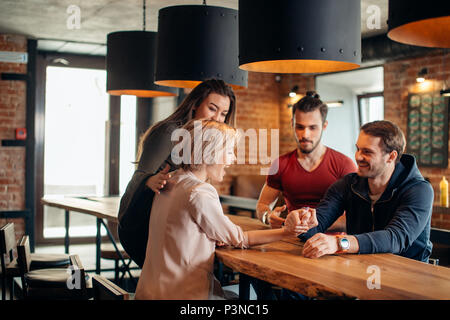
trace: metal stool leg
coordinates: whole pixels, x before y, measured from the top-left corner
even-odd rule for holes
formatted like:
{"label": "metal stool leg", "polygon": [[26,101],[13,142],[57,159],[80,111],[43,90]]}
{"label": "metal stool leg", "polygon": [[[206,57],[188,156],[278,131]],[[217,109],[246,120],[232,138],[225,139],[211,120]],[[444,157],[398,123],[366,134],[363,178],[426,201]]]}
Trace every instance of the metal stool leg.
{"label": "metal stool leg", "polygon": [[2,273],[2,300],[6,300],[6,278]]}
{"label": "metal stool leg", "polygon": [[69,210],[65,210],[65,241],[64,239],[65,254],[69,254],[70,237],[69,234],[70,216]]}
{"label": "metal stool leg", "polygon": [[14,300],[14,277],[10,277],[10,300]]}
{"label": "metal stool leg", "polygon": [[115,274],[114,281],[118,286],[119,274],[119,262],[116,258],[115,263]]}

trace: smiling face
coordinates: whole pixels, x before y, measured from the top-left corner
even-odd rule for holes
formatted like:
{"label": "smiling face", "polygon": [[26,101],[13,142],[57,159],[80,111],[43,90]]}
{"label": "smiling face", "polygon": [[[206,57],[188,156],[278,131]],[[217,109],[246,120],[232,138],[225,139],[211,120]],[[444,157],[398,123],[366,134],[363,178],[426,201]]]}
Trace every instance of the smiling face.
{"label": "smiling face", "polygon": [[390,153],[386,153],[381,146],[382,140],[380,137],[371,136],[361,131],[356,144],[356,149],[355,157],[358,167],[357,173],[360,177],[375,178],[383,174],[390,166],[395,165],[395,160],[397,156],[397,152],[393,151]]}
{"label": "smiling face", "polygon": [[211,93],[203,101],[195,110],[195,114],[194,119],[202,119],[215,120],[219,122],[225,122],[226,117],[229,111],[230,105],[230,101],[229,97],[220,95],[216,93]]}
{"label": "smiling face", "polygon": [[309,112],[296,111],[293,120],[294,131],[297,144],[298,148],[302,153],[307,154],[311,153],[319,144],[321,140],[322,135],[327,126],[327,121],[323,122],[321,114],[319,109]]}

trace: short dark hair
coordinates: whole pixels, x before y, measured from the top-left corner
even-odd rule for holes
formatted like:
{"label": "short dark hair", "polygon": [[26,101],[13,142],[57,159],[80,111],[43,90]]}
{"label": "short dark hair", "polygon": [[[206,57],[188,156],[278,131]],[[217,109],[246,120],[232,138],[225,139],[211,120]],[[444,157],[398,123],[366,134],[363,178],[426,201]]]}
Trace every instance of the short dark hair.
{"label": "short dark hair", "polygon": [[302,112],[311,112],[319,109],[321,114],[322,122],[324,123],[326,119],[328,111],[328,106],[321,101],[319,94],[313,91],[308,91],[305,96],[293,105],[292,113],[292,117],[295,118],[295,112],[298,110]]}
{"label": "short dark hair", "polygon": [[395,124],[389,121],[385,120],[375,121],[364,124],[360,129],[362,131],[366,134],[372,136],[381,138],[381,147],[386,153],[390,153],[394,150],[398,152],[398,156],[395,163],[398,163],[404,151],[406,143],[404,135],[401,129]]}

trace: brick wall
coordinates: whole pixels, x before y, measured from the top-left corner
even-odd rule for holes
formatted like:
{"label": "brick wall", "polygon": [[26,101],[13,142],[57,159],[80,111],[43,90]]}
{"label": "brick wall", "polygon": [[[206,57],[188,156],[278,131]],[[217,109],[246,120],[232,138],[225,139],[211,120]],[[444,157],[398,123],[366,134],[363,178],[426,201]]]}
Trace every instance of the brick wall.
{"label": "brick wall", "polygon": [[[390,62],[384,65],[384,86],[385,108],[385,119],[395,122],[406,134],[407,118],[408,94],[411,92],[416,92],[437,91],[442,89],[444,79],[447,79],[447,86],[450,86],[450,53],[438,52],[424,56]],[[433,168],[419,167],[422,175],[429,178],[435,192],[435,204],[439,204],[439,183],[443,175],[450,179],[450,168]],[[432,226],[439,228],[450,229],[450,216],[443,214],[433,214],[432,221]],[[416,82],[417,73],[423,68],[428,68],[427,81],[421,85]],[[443,65],[443,55],[445,60]]]}
{"label": "brick wall", "polygon": [[[25,209],[25,147],[0,147],[0,211],[13,210],[21,210]],[[4,81],[0,80],[0,140],[7,139],[15,139],[15,129],[26,125],[26,84],[22,81]],[[0,51],[6,51],[27,52],[27,40],[24,36],[14,35],[4,35],[0,34]],[[27,64],[5,63],[0,62],[0,73],[27,73]],[[9,222],[15,222],[16,238],[21,237],[24,233],[25,227],[24,220],[21,218],[17,219],[0,219],[0,227]]]}
{"label": "brick wall", "polygon": [[[291,109],[287,106],[289,102],[288,93],[293,86],[298,85],[300,95],[315,88],[314,76],[285,74],[281,75],[281,80],[277,82],[274,74],[249,72],[248,88],[235,91],[237,99],[237,127],[246,130],[252,128],[279,129],[279,153],[283,154],[295,148],[295,143],[291,126]],[[431,89],[436,90],[442,88],[442,82],[445,76],[450,86],[450,54],[446,54],[446,62],[445,69],[442,64],[442,53],[436,53],[425,56],[386,63],[384,71],[385,91],[385,119],[396,122],[406,133],[407,105],[407,96],[410,91],[424,90],[416,84],[415,79],[419,70],[424,67],[428,68],[428,73],[427,79],[431,79]],[[25,151],[23,147],[0,147],[0,210],[22,210],[25,206]],[[0,139],[14,139],[14,128],[25,127],[25,118],[26,84],[21,81],[0,81]],[[234,176],[259,174],[261,164],[235,165],[229,168],[223,182],[215,185],[220,194],[229,194],[231,182]],[[26,51],[26,38],[18,35],[0,35],[0,51]],[[438,201],[438,184],[443,174],[450,178],[450,169],[420,168],[422,174],[431,180],[435,193],[435,201]],[[0,63],[0,72],[26,73],[26,64]],[[450,229],[450,217],[443,215],[433,215],[432,226]],[[16,229],[18,238],[24,231],[24,224],[23,219],[11,219],[17,224]],[[0,219],[0,225],[6,224],[5,219]],[[248,154],[248,142],[246,154]]]}
{"label": "brick wall", "polygon": [[[299,94],[303,94],[310,90],[314,90],[315,86],[314,76],[289,74],[282,75],[280,83],[275,81],[275,75],[271,74],[249,72],[248,89],[236,91],[238,108],[237,113],[237,127],[245,129],[252,128],[280,128],[280,154],[286,153],[296,147],[291,126],[291,108],[286,107],[289,102],[288,93],[294,85],[299,85]],[[447,86],[450,86],[450,53],[445,54],[445,66],[442,62],[443,52],[438,52],[424,56],[388,62],[384,66],[384,75],[385,119],[397,123],[406,134],[408,93],[429,90],[434,91],[442,89],[443,81],[447,77]],[[229,194],[229,189],[233,176],[242,175],[258,174],[260,165],[246,165],[229,167],[223,183],[215,185],[220,194]],[[449,181],[450,175],[450,168],[445,169],[420,167],[421,174],[430,179],[435,193],[435,204],[439,203],[439,182],[444,174]],[[450,216],[442,214],[434,214],[432,218],[432,227],[450,229]],[[417,85],[416,80],[417,73],[424,67],[428,68],[427,81],[425,85]]]}

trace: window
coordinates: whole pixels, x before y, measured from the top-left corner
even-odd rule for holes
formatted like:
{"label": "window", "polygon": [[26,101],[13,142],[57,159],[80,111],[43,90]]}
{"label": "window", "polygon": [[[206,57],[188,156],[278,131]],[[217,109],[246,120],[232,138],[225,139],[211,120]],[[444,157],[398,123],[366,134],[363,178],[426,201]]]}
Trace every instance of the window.
{"label": "window", "polygon": [[121,196],[125,191],[126,187],[132,176],[135,170],[135,166],[134,162],[136,161],[136,96],[121,96],[120,135],[120,141],[119,188]]}
{"label": "window", "polygon": [[[105,89],[106,83],[106,74],[105,70],[58,67],[48,66],[47,71],[45,115],[44,193],[45,196],[54,195],[104,196],[106,190],[105,181],[105,151],[106,123],[109,117],[108,96]],[[64,215],[61,209],[44,206],[43,229],[44,238],[58,238],[64,236]],[[71,212],[69,236],[79,237],[94,236],[96,232],[95,217],[79,213]]]}
{"label": "window", "polygon": [[383,93],[373,93],[371,94],[359,95],[358,100],[360,120],[360,124],[361,126],[366,123],[378,120],[384,120],[384,100]]}
{"label": "window", "polygon": [[[382,93],[384,90],[384,70],[382,66],[375,66],[377,67],[364,68],[348,71],[320,75],[316,76],[316,84],[315,88],[324,102],[341,101],[344,103],[339,107],[330,107],[327,114],[328,125],[323,135],[322,142],[326,145],[342,153],[353,159],[356,150],[354,144],[358,137],[361,124],[362,118],[366,121],[371,121],[376,118],[383,117],[383,102]],[[375,99],[373,92],[377,93]]]}

